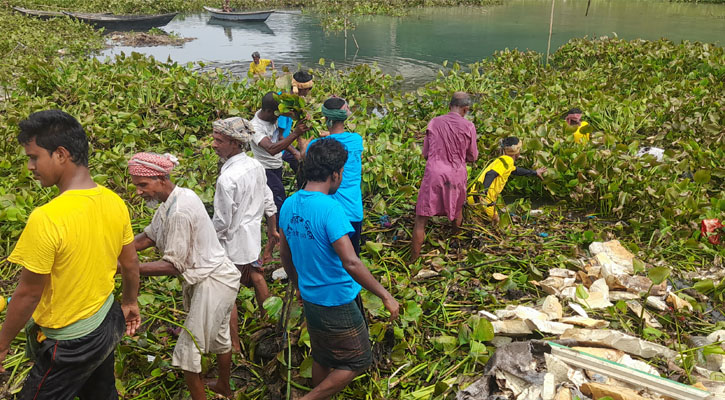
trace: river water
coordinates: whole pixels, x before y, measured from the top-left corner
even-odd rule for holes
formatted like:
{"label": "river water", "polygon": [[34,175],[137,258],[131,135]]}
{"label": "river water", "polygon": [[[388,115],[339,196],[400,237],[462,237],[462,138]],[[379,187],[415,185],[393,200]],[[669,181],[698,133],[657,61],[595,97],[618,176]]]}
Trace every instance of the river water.
{"label": "river water", "polygon": [[[253,52],[258,50],[264,58],[273,59],[277,67],[286,66],[295,71],[298,66],[313,67],[321,57],[339,67],[363,63],[377,63],[384,72],[404,76],[407,85],[415,85],[430,80],[438,71],[445,60],[467,64],[491,56],[495,51],[507,48],[528,49],[546,53],[551,0],[505,0],[505,5],[486,7],[427,8],[415,10],[405,17],[366,16],[355,19],[356,28],[348,31],[347,41],[343,33],[324,33],[315,15],[301,14],[298,10],[273,13],[265,23],[237,23],[212,20],[208,13],[180,16],[161,29],[196,39],[180,47],[165,46],[153,47],[114,47],[102,53],[101,58],[123,52],[127,54],[133,51],[151,55],[161,60],[171,59],[182,63],[200,61],[245,75]],[[587,0],[555,0],[554,25],[551,42],[552,52],[572,38],[579,37],[618,36],[625,39],[640,38],[654,40],[664,37],[675,42],[684,40],[706,42],[725,46],[725,5],[672,3],[653,0],[592,0],[589,15],[585,16]]]}

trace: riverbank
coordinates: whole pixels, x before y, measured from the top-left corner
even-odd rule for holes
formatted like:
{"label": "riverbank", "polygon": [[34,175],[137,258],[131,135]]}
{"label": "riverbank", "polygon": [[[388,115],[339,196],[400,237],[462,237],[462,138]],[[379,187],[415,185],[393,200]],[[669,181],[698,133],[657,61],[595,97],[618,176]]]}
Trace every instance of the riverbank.
{"label": "riverbank", "polygon": [[[699,220],[722,217],[725,212],[725,150],[722,145],[725,132],[725,53],[709,44],[608,39],[574,39],[554,53],[548,66],[541,65],[541,53],[508,50],[466,68],[450,63],[447,72],[409,92],[400,92],[400,80],[366,64],[347,69],[317,67],[310,103],[315,108],[332,92],[349,99],[353,114],[347,127],[366,138],[363,164],[365,263],[403,305],[401,321],[387,325],[379,302],[372,296],[362,296],[371,315],[370,328],[376,351],[376,364],[342,394],[344,398],[447,399],[474,380],[496,348],[490,342],[473,340],[471,314],[480,309],[493,310],[508,304],[536,304],[544,296],[537,284],[554,265],[576,271],[591,242],[616,238],[638,259],[638,275],[662,266],[673,273],[668,282],[695,310],[655,314],[662,327],[648,331],[648,339],[677,350],[684,334],[695,336],[721,328],[723,248],[710,245],[699,233]],[[120,194],[129,205],[136,233],[149,222],[152,211],[142,206],[125,172],[127,157],[139,150],[175,153],[182,162],[172,178],[180,185],[194,189],[207,204],[211,203],[218,161],[210,147],[209,129],[214,119],[235,115],[251,118],[262,94],[275,88],[272,78],[249,84],[219,69],[200,74],[178,63],[168,63],[133,53],[105,63],[86,55],[102,44],[101,36],[87,27],[68,20],[34,23],[2,10],[0,20],[15,28],[0,39],[0,56],[12,62],[0,76],[9,101],[0,103],[0,206],[0,280],[0,295],[9,296],[18,268],[5,261],[32,210],[54,196],[54,190],[41,189],[25,167],[25,158],[15,140],[17,122],[36,109],[61,108],[80,119],[92,141],[90,163],[94,179]],[[474,208],[466,209],[464,228],[458,233],[434,223],[420,263],[406,263],[417,188],[424,172],[420,135],[430,118],[445,112],[451,91],[468,90],[477,99],[470,116],[479,133],[480,159],[470,173],[475,176],[496,153],[500,138],[516,134],[525,142],[521,167],[548,166],[544,181],[511,179],[504,193],[520,198],[508,207],[502,226],[488,225]],[[180,307],[181,289],[177,279],[157,278],[143,280],[140,300],[145,326],[135,338],[125,338],[117,354],[118,389],[125,398],[177,399],[184,395],[183,375],[169,364],[175,338],[169,329],[185,316]],[[277,312],[261,319],[252,301],[253,291],[243,288],[239,296],[244,357],[235,357],[233,383],[240,398],[285,398],[286,356],[274,342]],[[294,307],[289,326],[292,348],[292,385],[297,395],[311,384],[309,345],[299,307]],[[595,129],[589,145],[577,146],[563,129],[561,115],[572,106],[579,106]],[[0,377],[0,391],[16,392],[28,367],[18,338],[5,365],[11,373]],[[617,305],[589,314],[610,321],[613,327],[638,336],[640,318]],[[663,161],[635,155],[642,145],[666,148]],[[269,283],[273,296],[283,298],[286,283]],[[530,198],[548,200],[535,213]],[[655,366],[666,366],[669,360],[653,359]],[[692,371],[693,360],[679,366]],[[153,252],[143,252],[141,258],[154,258]],[[676,378],[688,383],[689,373]]]}

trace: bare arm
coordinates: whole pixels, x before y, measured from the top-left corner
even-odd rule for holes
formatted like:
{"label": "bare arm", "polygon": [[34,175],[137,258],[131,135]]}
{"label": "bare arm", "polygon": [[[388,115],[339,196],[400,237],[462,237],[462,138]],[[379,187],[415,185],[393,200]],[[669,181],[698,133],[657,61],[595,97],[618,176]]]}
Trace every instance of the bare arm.
{"label": "bare arm", "polygon": [[120,270],[122,277],[122,309],[126,323],[126,334],[130,336],[133,335],[140,325],[141,319],[137,299],[139,288],[139,262],[134,243],[129,243],[123,247],[120,255],[118,259],[120,266]]}
{"label": "bare arm", "polygon": [[266,217],[267,233],[268,241],[271,243],[278,243],[280,240],[280,234],[277,230],[277,214],[275,214]]}
{"label": "bare arm", "polygon": [[272,141],[267,137],[265,137],[257,144],[261,147],[271,155],[275,155],[281,152],[286,149],[300,136],[309,129],[304,123],[298,123],[293,132],[292,131],[288,137],[282,139],[276,143],[272,143]]}
{"label": "bare arm", "polygon": [[155,242],[148,237],[145,232],[141,232],[135,236],[134,241],[135,250],[138,251],[144,250],[150,247],[155,246]]}
{"label": "bare arm", "polygon": [[171,276],[180,275],[181,273],[175,268],[173,264],[167,261],[163,260],[158,261],[150,262],[140,264],[139,271],[142,276]]}
{"label": "bare arm", "polygon": [[367,268],[357,256],[348,235],[345,235],[331,244],[340,258],[345,269],[355,281],[359,283],[364,288],[383,300],[383,304],[391,314],[391,319],[397,318],[399,313],[399,304],[385,288],[375,279]]}
{"label": "bare arm", "polygon": [[19,283],[12,296],[12,301],[8,307],[6,319],[0,331],[0,373],[5,372],[2,364],[9,351],[10,344],[31,317],[37,306],[41,298],[44,288],[49,280],[49,274],[37,274],[23,268],[21,272]]}
{"label": "bare arm", "polygon": [[293,263],[292,258],[291,252],[287,241],[283,231],[281,229],[279,233],[280,239],[280,258],[282,265],[290,280],[293,284],[296,289],[298,289],[298,278],[296,269]]}

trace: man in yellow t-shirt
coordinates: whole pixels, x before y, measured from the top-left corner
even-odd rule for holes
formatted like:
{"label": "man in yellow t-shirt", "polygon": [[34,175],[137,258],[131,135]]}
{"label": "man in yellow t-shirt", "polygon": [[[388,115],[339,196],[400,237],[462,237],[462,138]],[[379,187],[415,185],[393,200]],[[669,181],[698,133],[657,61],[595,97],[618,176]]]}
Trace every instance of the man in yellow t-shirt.
{"label": "man in yellow t-shirt", "polygon": [[265,75],[267,66],[271,66],[274,71],[275,66],[273,61],[268,59],[261,59],[259,52],[255,51],[252,55],[253,61],[250,65],[248,73],[248,77],[261,77]]}
{"label": "man in yellow t-shirt", "polygon": [[501,140],[501,150],[503,154],[490,163],[481,173],[472,184],[469,191],[468,203],[473,205],[482,202],[484,207],[484,211],[489,219],[496,223],[500,220],[495,207],[498,197],[503,190],[510,176],[510,175],[521,176],[535,176],[542,178],[547,169],[543,167],[533,170],[514,166],[514,163],[520,156],[522,145],[521,141],[515,137],[509,137]]}
{"label": "man in yellow t-shirt", "polygon": [[[118,195],[94,182],[88,168],[88,142],[85,132],[75,118],[59,110],[35,112],[19,124],[20,132],[18,139],[29,158],[28,168],[44,187],[57,186],[61,194],[33,211],[21,236],[8,260],[22,267],[20,279],[8,308],[7,317],[0,331],[0,366],[8,353],[10,344],[32,315],[33,319],[26,329],[29,351],[34,362],[18,399],[116,399],[113,351],[125,332],[132,335],[140,324],[138,305],[139,265],[135,249],[128,210]],[[122,275],[123,299],[121,306],[114,301],[115,276],[119,263]]]}

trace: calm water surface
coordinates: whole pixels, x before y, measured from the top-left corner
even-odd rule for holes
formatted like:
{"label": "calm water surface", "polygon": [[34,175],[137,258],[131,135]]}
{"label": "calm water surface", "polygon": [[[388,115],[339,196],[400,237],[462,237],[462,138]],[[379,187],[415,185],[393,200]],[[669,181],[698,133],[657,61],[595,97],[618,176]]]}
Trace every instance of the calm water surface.
{"label": "calm water surface", "polygon": [[[104,52],[101,57],[136,51],[164,60],[168,58],[181,63],[198,61],[229,69],[235,73],[246,74],[252,51],[259,51],[263,58],[272,58],[278,67],[287,65],[293,72],[299,66],[315,66],[320,58],[335,62],[337,67],[365,63],[377,63],[385,72],[402,75],[409,86],[425,82],[434,76],[445,60],[469,63],[491,56],[495,51],[507,48],[528,49],[546,53],[551,1],[545,0],[506,0],[505,5],[482,8],[431,8],[416,10],[406,17],[370,16],[356,19],[357,28],[349,31],[347,41],[343,33],[329,34],[323,32],[316,17],[294,11],[285,11],[273,14],[265,23],[236,23],[213,20],[205,13],[178,17],[162,29],[183,36],[197,38],[181,47],[115,47]],[[625,39],[640,38],[654,40],[664,37],[676,42],[684,40],[706,42],[725,46],[725,5],[668,3],[646,0],[592,0],[589,15],[585,16],[587,2],[583,0],[556,0],[552,41],[552,52],[572,38],[588,36],[616,35]]]}

